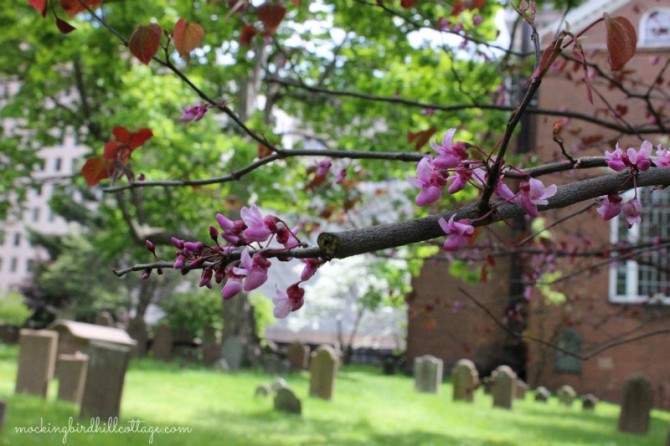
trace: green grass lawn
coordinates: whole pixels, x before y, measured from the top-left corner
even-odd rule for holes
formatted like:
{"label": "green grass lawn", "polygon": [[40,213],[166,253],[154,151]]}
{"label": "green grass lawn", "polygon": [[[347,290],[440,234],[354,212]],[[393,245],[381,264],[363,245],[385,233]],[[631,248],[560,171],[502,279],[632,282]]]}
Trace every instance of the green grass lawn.
{"label": "green grass lawn", "polygon": [[273,377],[256,372],[222,373],[195,367],[180,369],[177,365],[141,360],[132,362],[127,375],[119,427],[128,427],[131,420],[139,420],[145,428],[188,427],[191,433],[134,433],[96,434],[74,433],[68,435],[64,444],[62,434],[28,434],[15,432],[15,426],[39,426],[66,427],[70,418],[87,426],[89,422],[77,420],[78,411],[74,405],[54,400],[55,386],[51,387],[48,401],[13,393],[16,370],[16,347],[0,346],[0,398],[8,400],[7,420],[0,441],[1,445],[201,445],[285,446],[306,445],[501,445],[505,446],[568,445],[639,446],[664,444],[670,418],[669,412],[654,411],[650,433],[645,437],[619,434],[616,429],[618,406],[601,402],[594,413],[582,412],[580,405],[569,408],[559,406],[554,397],[548,404],[533,403],[530,397],[525,401],[516,401],[513,410],[493,409],[490,396],[478,392],[475,404],[451,402],[451,387],[445,383],[439,395],[418,394],[414,391],[412,378],[402,376],[383,376],[376,368],[348,367],[340,370],[335,387],[334,400],[329,402],[308,398],[309,377],[306,373],[287,376],[287,380],[303,403],[303,417],[273,412],[271,399],[252,396],[257,385],[271,382]]}

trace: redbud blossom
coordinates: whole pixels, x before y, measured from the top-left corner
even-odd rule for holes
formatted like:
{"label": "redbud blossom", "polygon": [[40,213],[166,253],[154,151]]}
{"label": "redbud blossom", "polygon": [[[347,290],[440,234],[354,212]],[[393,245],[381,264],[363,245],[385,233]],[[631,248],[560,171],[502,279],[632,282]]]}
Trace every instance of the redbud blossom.
{"label": "redbud blossom", "polygon": [[182,110],[182,116],[178,119],[182,122],[194,121],[198,121],[202,119],[208,110],[208,105],[195,105],[185,108],[187,109]]}
{"label": "redbud blossom", "polygon": [[213,272],[211,267],[210,267],[203,269],[203,270],[198,286],[201,287],[206,286],[206,287],[211,289],[212,287],[211,281]]}
{"label": "redbud blossom", "polygon": [[456,129],[450,129],[444,134],[442,142],[439,145],[431,140],[430,145],[439,155],[434,161],[435,166],[440,169],[445,169],[456,168],[463,159],[467,158],[467,148],[465,143],[459,141],[453,144],[453,139]]}
{"label": "redbud blossom", "polygon": [[155,247],[154,243],[149,240],[145,240],[145,245],[147,250],[153,253],[155,252]]}
{"label": "redbud blossom", "polygon": [[299,283],[295,283],[287,288],[287,294],[290,301],[292,305],[292,311],[296,311],[302,307],[304,303],[304,294],[305,292],[303,288],[300,288]]}
{"label": "redbud blossom", "polygon": [[322,263],[320,259],[314,258],[310,258],[306,259],[301,259],[302,262],[306,264],[301,274],[300,279],[302,281],[306,281],[310,279],[316,272],[319,267],[320,267]]}
{"label": "redbud blossom", "polygon": [[656,156],[651,158],[657,167],[670,167],[670,150],[664,148],[660,145],[657,145]]}
{"label": "redbud blossom", "polygon": [[416,171],[417,175],[416,179],[409,176],[407,178],[408,182],[413,185],[422,189],[415,201],[418,206],[424,206],[437,201],[440,197],[442,189],[446,183],[446,179],[440,170],[435,168],[431,157],[427,156],[422,159],[417,165]]}
{"label": "redbud blossom", "polygon": [[528,183],[521,183],[520,187],[521,191],[519,199],[521,207],[532,217],[536,217],[539,215],[536,205],[547,205],[548,203],[547,199],[556,194],[557,190],[557,186],[553,184],[547,187],[539,180],[534,178],[531,178]]}
{"label": "redbud blossom", "polygon": [[347,170],[343,168],[339,170],[336,176],[336,182],[337,184],[341,184],[343,183],[345,179],[347,174]]}
{"label": "redbud blossom", "polygon": [[615,217],[620,214],[622,209],[621,205],[622,199],[617,193],[613,193],[606,196],[601,197],[596,200],[602,205],[596,209],[598,213],[602,216],[604,220],[609,220]]}
{"label": "redbud blossom", "polygon": [[149,278],[150,275],[152,270],[149,268],[144,270],[143,270],[141,274],[141,279],[145,280]]}
{"label": "redbud blossom", "polygon": [[222,296],[223,300],[229,300],[241,291],[243,286],[242,278],[233,276],[228,278],[225,284],[222,289]]}
{"label": "redbud blossom", "polygon": [[182,255],[178,255],[173,265],[173,268],[176,269],[180,269],[184,267],[185,261],[185,257]]}
{"label": "redbud blossom", "polygon": [[635,151],[632,147],[627,149],[627,153],[628,159],[631,165],[636,166],[639,171],[644,171],[648,170],[651,164],[650,161],[650,157],[653,146],[649,141],[643,141],[639,151]]}
{"label": "redbud blossom", "polygon": [[450,177],[451,184],[448,189],[447,189],[449,193],[453,194],[461,190],[468,184],[468,180],[472,177],[472,170],[469,168],[459,164],[455,171],[455,175]]}
{"label": "redbud blossom", "polygon": [[605,151],[605,157],[608,166],[612,169],[616,171],[623,171],[626,167],[627,161],[627,157],[617,143],[614,152]]}
{"label": "redbud blossom", "polygon": [[642,208],[640,202],[636,199],[638,198],[634,198],[624,204],[622,209],[624,214],[626,218],[628,228],[631,228],[635,224],[641,224],[641,212]]}
{"label": "redbud blossom", "polygon": [[256,241],[261,242],[265,241],[270,236],[271,232],[265,224],[264,220],[256,206],[253,205],[249,208],[243,207],[241,210],[241,217],[247,227],[243,232],[243,236],[247,242],[252,242]]}
{"label": "redbud blossom", "polygon": [[473,24],[476,26],[480,25],[482,23],[483,19],[480,15],[475,15],[472,19]]}
{"label": "redbud blossom", "polygon": [[273,313],[276,318],[282,319],[286,317],[292,310],[292,304],[289,299],[288,294],[284,291],[277,289],[276,291],[276,295],[273,299],[274,308]]}
{"label": "redbud blossom", "polygon": [[213,241],[217,242],[219,232],[218,231],[213,225],[210,225],[209,230],[209,234]]}
{"label": "redbud blossom", "polygon": [[236,275],[245,277],[244,284],[244,291],[250,291],[255,289],[262,285],[267,279],[267,271],[271,264],[261,253],[256,253],[252,258],[247,247],[242,251],[240,260],[242,267],[237,267],[233,268],[233,273]]}
{"label": "redbud blossom", "polygon": [[443,247],[444,251],[455,251],[461,248],[467,244],[468,240],[474,233],[474,227],[469,224],[467,220],[454,221],[455,214],[450,217],[448,222],[442,217],[437,221],[442,229],[448,236],[445,241]]}

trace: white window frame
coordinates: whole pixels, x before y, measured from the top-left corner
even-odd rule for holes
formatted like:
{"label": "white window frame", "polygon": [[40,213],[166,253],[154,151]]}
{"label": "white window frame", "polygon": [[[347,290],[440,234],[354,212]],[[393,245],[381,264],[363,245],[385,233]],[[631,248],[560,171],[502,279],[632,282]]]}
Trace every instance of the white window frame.
{"label": "white window frame", "polygon": [[638,39],[640,47],[654,47],[658,48],[670,46],[670,35],[664,39],[660,40],[656,40],[648,38],[646,33],[649,19],[651,15],[655,13],[662,12],[670,14],[670,8],[662,7],[659,7],[647,10],[641,18],[639,24]]}
{"label": "white window frame", "polygon": [[[653,299],[646,295],[639,295],[639,266],[637,261],[633,260],[625,260],[625,294],[618,294],[617,280],[618,278],[618,269],[620,262],[613,261],[610,265],[609,270],[609,301],[613,303],[629,304],[652,303],[661,303],[666,305],[670,305],[670,295],[653,296]],[[625,215],[621,214],[610,221],[610,240],[613,245],[618,242],[619,226],[621,219],[625,219]],[[628,231],[627,241],[632,244],[637,243],[640,239],[640,225],[633,225]],[[646,203],[640,199],[642,206],[642,220],[651,217],[644,212],[653,208],[651,203]],[[631,190],[621,195],[624,203],[633,198],[635,192]],[[664,190],[662,191],[656,191],[651,193],[670,193]],[[670,221],[670,214],[668,217]]]}

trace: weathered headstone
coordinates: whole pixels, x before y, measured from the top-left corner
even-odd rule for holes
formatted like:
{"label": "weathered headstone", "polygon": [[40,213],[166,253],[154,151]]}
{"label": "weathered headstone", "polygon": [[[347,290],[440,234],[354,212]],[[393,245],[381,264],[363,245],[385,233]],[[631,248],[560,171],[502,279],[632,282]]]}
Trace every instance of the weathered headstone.
{"label": "weathered headstone", "polygon": [[109,312],[105,311],[103,311],[96,316],[95,323],[97,325],[106,326],[110,327],[114,325],[114,321],[112,316]]}
{"label": "weathered headstone", "polygon": [[309,396],[320,398],[327,400],[332,400],[334,384],[337,371],[337,355],[331,347],[326,346],[322,346],[312,353],[310,365],[310,385]]}
{"label": "weathered headstone", "polygon": [[280,388],[284,387],[288,387],[288,383],[282,378],[276,378],[271,382],[270,387],[272,391],[274,391],[278,390]]}
{"label": "weathered headstone", "polygon": [[7,402],[4,400],[0,400],[0,432],[2,431],[4,426],[7,408]]}
{"label": "weathered headstone", "polygon": [[440,359],[430,355],[424,355],[414,359],[414,371],[415,387],[417,391],[424,393],[438,393],[443,379],[443,361]]}
{"label": "weathered headstone", "polygon": [[258,385],[255,390],[254,395],[258,397],[266,397],[272,393],[272,388],[268,385]]}
{"label": "weathered headstone", "polygon": [[461,401],[473,402],[474,398],[475,392],[479,385],[478,372],[473,362],[467,359],[462,359],[457,362],[452,371],[453,399],[455,401],[463,400]]}
{"label": "weathered headstone", "polygon": [[123,345],[94,341],[90,343],[89,360],[81,405],[80,418],[99,417],[105,421],[110,417],[118,417],[119,414],[126,370],[131,354],[131,347]]}
{"label": "weathered headstone", "polygon": [[572,406],[573,402],[576,397],[576,392],[571,386],[567,385],[563,385],[557,392],[557,396],[560,404],[564,405],[569,407]]}
{"label": "weathered headstone", "polygon": [[204,329],[203,333],[202,346],[203,362],[208,365],[214,364],[220,359],[221,349],[218,343],[216,333],[216,328],[209,326]]}
{"label": "weathered headstone", "polygon": [[526,396],[526,393],[528,389],[528,385],[522,380],[521,379],[517,379],[516,388],[516,396],[515,394],[516,399],[525,400]]}
{"label": "weathered headstone", "polygon": [[592,394],[587,394],[583,396],[582,397],[582,409],[585,410],[595,410],[595,408],[599,400]]}
{"label": "weathered headstone", "polygon": [[226,362],[230,371],[236,371],[241,368],[244,356],[244,347],[241,340],[238,336],[230,336],[224,340],[221,350],[221,356]]}
{"label": "weathered headstone", "polygon": [[310,350],[308,346],[306,346],[299,342],[294,342],[288,347],[286,355],[290,365],[290,370],[293,372],[298,372],[306,369],[308,364]]}
{"label": "weathered headstone", "polygon": [[493,406],[502,408],[511,409],[516,392],[516,384],[517,378],[516,374],[509,366],[501,365],[496,370],[495,376],[493,380],[492,386]]}
{"label": "weathered headstone", "polygon": [[136,345],[134,353],[137,357],[142,357],[146,356],[147,352],[147,346],[149,337],[147,328],[146,324],[143,319],[133,318],[129,323],[127,330],[129,336],[136,341]]}
{"label": "weathered headstone", "polygon": [[548,402],[548,401],[551,396],[551,392],[545,387],[541,386],[535,389],[535,401],[538,402]]}
{"label": "weathered headstone", "polygon": [[58,340],[58,333],[50,330],[40,330],[22,329],[20,332],[20,350],[18,364],[18,370],[15,389],[16,393],[28,393],[40,396],[46,398],[48,390],[48,385],[54,374]]}
{"label": "weathered headstone", "polygon": [[152,348],[154,359],[161,361],[170,361],[172,357],[173,339],[173,335],[170,327],[166,324],[161,324],[154,330]]}
{"label": "weathered headstone", "polygon": [[481,383],[483,388],[484,394],[489,395],[491,394],[493,378],[492,376],[487,376],[482,379]]}
{"label": "weathered headstone", "polygon": [[301,403],[300,399],[297,398],[294,393],[290,388],[286,387],[280,387],[276,392],[274,399],[274,410],[281,411],[290,413],[300,415],[302,410]]}
{"label": "weathered headstone", "polygon": [[88,366],[88,355],[77,353],[73,355],[62,354],[58,356],[56,371],[57,377],[59,382],[57,398],[60,400],[69,401],[79,405],[82,398]]}
{"label": "weathered headstone", "polygon": [[648,431],[650,419],[650,412],[653,405],[653,389],[651,381],[645,375],[639,374],[634,374],[627,379],[623,391],[623,397],[620,412],[618,427],[619,431],[642,435],[645,435]]}

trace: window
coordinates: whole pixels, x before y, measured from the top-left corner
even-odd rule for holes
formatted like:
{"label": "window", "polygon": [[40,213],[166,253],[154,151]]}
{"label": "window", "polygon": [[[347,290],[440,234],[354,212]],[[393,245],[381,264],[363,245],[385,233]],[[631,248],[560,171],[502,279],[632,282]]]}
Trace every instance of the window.
{"label": "window", "polygon": [[653,9],[647,12],[641,19],[639,28],[640,30],[640,44],[646,46],[666,46],[670,45],[670,9]]}
{"label": "window", "polygon": [[54,160],[54,170],[58,172],[62,169],[62,160],[60,157],[56,157]]}
{"label": "window", "polygon": [[16,272],[18,267],[18,260],[16,257],[12,257],[10,261],[10,266],[9,271],[12,272]]}
{"label": "window", "polygon": [[35,269],[35,261],[31,259],[28,259],[26,262],[26,271],[30,273],[34,273]]}
{"label": "window", "polygon": [[[623,216],[612,219],[611,224],[611,243],[627,243],[634,245],[648,243],[647,247],[641,248],[635,257],[612,263],[610,267],[609,290],[610,301],[617,303],[661,303],[670,304],[670,262],[668,248],[654,244],[655,240],[670,238],[670,190],[654,190],[650,188],[638,188],[638,198],[642,206],[642,221],[640,225],[635,225],[629,229]],[[623,196],[625,202],[633,197],[634,192],[630,191]]]}
{"label": "window", "polygon": [[554,370],[556,372],[581,373],[581,361],[579,358],[566,353],[566,351],[577,355],[581,355],[582,337],[576,330],[564,329],[559,334],[556,345],[562,350],[555,349]]}
{"label": "window", "polygon": [[40,217],[40,210],[38,207],[34,207],[31,211],[31,220],[34,222],[38,222]]}
{"label": "window", "polygon": [[21,234],[19,233],[15,233],[14,235],[13,242],[13,246],[15,247],[19,247],[21,243]]}

